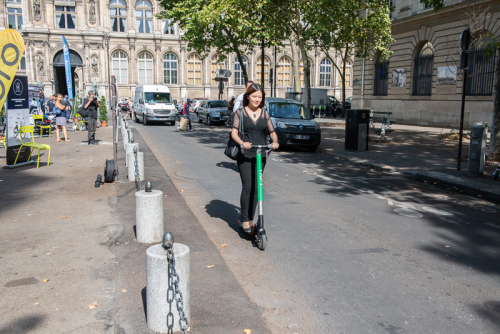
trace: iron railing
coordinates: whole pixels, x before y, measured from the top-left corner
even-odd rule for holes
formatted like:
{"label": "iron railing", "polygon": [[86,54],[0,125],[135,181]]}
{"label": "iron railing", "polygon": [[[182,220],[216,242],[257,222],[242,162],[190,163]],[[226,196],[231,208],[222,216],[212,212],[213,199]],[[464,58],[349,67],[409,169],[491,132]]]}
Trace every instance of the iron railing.
{"label": "iron railing", "polygon": [[493,87],[494,71],[496,51],[495,49],[488,45],[484,46],[469,52],[468,74],[466,86],[466,95],[475,96],[491,96],[493,91]]}
{"label": "iron railing", "polygon": [[374,91],[373,95],[383,96],[387,96],[388,92],[388,79],[389,61],[381,62],[376,61],[375,66],[374,87]]}
{"label": "iron railing", "polygon": [[433,68],[434,54],[428,55],[419,55],[415,57],[414,62],[413,85],[413,90],[412,95],[432,95]]}

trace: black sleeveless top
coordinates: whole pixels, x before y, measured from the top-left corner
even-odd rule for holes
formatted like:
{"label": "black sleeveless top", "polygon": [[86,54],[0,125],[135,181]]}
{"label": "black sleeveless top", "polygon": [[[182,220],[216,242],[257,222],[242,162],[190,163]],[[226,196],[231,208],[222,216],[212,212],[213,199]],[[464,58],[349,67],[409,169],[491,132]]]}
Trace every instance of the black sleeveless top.
{"label": "black sleeveless top", "polygon": [[[256,119],[252,119],[243,106],[236,111],[234,115],[233,128],[239,129],[240,121],[240,112],[243,111],[243,137],[239,134],[243,141],[252,143],[254,145],[267,145],[266,139],[269,134],[274,132],[274,128],[268,112],[264,108],[262,111],[260,117]],[[256,156],[257,148],[252,148],[243,150],[243,153],[246,158],[252,158]]]}

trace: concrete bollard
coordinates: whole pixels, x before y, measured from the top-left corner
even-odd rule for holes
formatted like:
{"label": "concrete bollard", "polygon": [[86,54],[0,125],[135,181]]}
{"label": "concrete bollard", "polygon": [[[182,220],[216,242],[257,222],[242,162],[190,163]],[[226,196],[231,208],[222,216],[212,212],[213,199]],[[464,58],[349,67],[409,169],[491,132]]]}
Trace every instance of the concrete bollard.
{"label": "concrete bollard", "polygon": [[[132,182],[136,181],[135,180],[135,158],[134,153],[129,153],[128,155],[127,153],[128,169],[128,180]],[[139,180],[142,181],[144,180],[144,156],[143,152],[137,152],[137,156],[139,173]]]}
{"label": "concrete bollard", "polygon": [[149,192],[142,190],[135,193],[136,205],[136,233],[137,241],[141,243],[153,243],[160,242],[164,234],[163,209],[163,192],[159,190],[153,190]]}
{"label": "concrete bollard", "polygon": [[[137,147],[137,151],[139,151],[139,144],[137,143],[127,143],[126,146],[126,156],[130,153],[132,153],[133,155],[134,147]],[[128,166],[128,160],[127,158],[125,162],[125,166]]]}
{"label": "concrete bollard", "polygon": [[[168,261],[166,252],[161,243],[148,248],[146,252],[147,270],[146,276],[147,284],[146,290],[147,310],[147,321],[149,329],[155,332],[168,333],[167,320],[166,320],[171,306],[171,311],[173,315],[173,332],[180,332],[179,321],[179,316],[176,305],[175,298],[171,305],[167,302],[168,280]],[[190,313],[190,251],[188,246],[178,243],[174,243],[173,248],[175,259],[175,268],[179,278],[179,289],[182,294],[184,307],[184,311],[189,323],[191,322]]]}

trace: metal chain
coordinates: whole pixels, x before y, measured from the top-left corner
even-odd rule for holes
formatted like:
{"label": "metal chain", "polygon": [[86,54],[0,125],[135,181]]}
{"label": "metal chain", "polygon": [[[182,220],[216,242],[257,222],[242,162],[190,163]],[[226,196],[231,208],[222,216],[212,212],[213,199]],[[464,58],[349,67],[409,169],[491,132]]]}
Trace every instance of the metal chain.
{"label": "metal chain", "polygon": [[134,153],[135,161],[134,159],[135,173],[135,182],[137,191],[140,191],[141,189],[140,178],[139,173],[138,160],[137,147],[134,147]]}
{"label": "metal chain", "polygon": [[[172,304],[175,298],[177,308],[179,315],[179,326],[182,331],[186,334],[189,324],[187,317],[185,315],[183,308],[184,307],[182,294],[178,286],[179,282],[179,277],[176,272],[175,265],[175,257],[172,248],[168,248],[167,251],[167,255],[169,270],[168,280],[167,301],[170,305],[169,309],[169,313],[167,315],[167,319],[168,333],[173,333],[173,323]],[[171,320],[169,323],[169,318]]]}
{"label": "metal chain", "polygon": [[130,129],[127,130],[128,138],[128,143],[132,143],[131,138],[131,133]]}

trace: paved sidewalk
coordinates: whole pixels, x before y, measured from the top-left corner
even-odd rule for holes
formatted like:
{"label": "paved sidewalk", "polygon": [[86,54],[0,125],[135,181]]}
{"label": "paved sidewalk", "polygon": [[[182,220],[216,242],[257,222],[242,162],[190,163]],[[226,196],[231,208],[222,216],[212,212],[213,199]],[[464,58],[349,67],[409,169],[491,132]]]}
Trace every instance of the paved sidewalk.
{"label": "paved sidewalk", "polygon": [[[387,135],[388,142],[377,142],[380,136],[370,131],[369,151],[363,152],[349,152],[344,149],[345,139],[345,119],[329,119],[322,118],[316,119],[322,126],[322,143],[320,148],[336,156],[355,162],[376,168],[388,169],[422,181],[434,182],[456,191],[462,191],[500,201],[500,180],[494,181],[492,175],[497,165],[486,165],[483,177],[472,177],[467,171],[467,162],[461,162],[461,170],[457,172],[458,140],[447,140],[438,138],[440,134],[450,133],[450,129],[396,124],[392,125],[393,132]],[[463,140],[462,149],[462,159],[468,158],[469,140]],[[380,128],[380,123],[375,124]]]}

